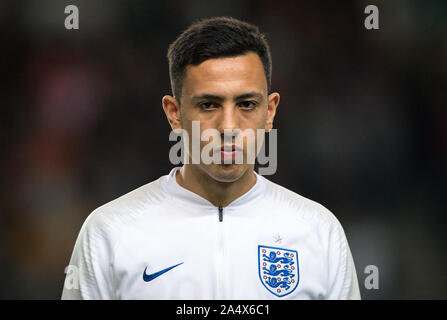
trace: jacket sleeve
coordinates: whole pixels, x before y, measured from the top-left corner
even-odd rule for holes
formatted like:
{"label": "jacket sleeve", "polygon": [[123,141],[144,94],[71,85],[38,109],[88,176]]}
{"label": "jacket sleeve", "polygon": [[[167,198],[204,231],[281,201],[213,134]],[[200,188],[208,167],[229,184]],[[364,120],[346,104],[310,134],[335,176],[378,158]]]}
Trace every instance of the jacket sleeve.
{"label": "jacket sleeve", "polygon": [[361,299],[358,281],[355,266],[348,242],[341,224],[336,220],[329,231],[328,256],[328,292],[327,299],[332,300],[357,300]]}
{"label": "jacket sleeve", "polygon": [[101,217],[101,213],[94,211],[86,220],[83,225],[77,238],[71,258],[70,263],[65,270],[66,274],[62,296],[62,300],[114,299],[112,270],[113,266],[113,251],[112,236],[107,224]]}

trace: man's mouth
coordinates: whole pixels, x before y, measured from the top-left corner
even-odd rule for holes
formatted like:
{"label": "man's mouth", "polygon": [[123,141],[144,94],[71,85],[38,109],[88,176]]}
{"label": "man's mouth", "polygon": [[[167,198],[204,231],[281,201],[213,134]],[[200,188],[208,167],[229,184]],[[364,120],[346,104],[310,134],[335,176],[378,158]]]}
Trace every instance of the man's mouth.
{"label": "man's mouth", "polygon": [[221,148],[216,148],[215,151],[220,152],[221,158],[222,159],[230,159],[234,160],[235,159],[237,154],[243,151],[243,149],[242,148],[235,145],[227,145],[223,146],[219,147]]}

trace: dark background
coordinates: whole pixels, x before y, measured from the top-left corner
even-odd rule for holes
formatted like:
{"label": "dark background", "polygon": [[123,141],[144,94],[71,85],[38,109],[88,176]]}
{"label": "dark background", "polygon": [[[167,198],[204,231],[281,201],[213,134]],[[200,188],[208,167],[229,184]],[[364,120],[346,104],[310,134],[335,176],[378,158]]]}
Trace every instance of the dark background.
{"label": "dark background", "polygon": [[[168,152],[173,143],[168,141],[170,129],[161,107],[161,97],[170,92],[166,54],[168,45],[191,23],[199,18],[228,15],[256,24],[266,34],[271,46],[273,61],[272,89],[282,94],[274,126],[278,129],[278,171],[267,178],[324,205],[334,213],[344,226],[353,253],[363,299],[447,299],[447,274],[445,185],[447,153],[447,2],[443,1],[248,1],[36,1],[1,1],[0,6],[0,129],[1,160],[0,211],[0,298],[39,299],[60,299],[64,276],[78,232],[87,215],[95,208],[170,171]],[[380,30],[366,30],[364,7],[373,3],[379,7]],[[66,30],[64,7],[70,4],[79,6],[80,30]],[[379,290],[365,290],[366,265],[376,265],[379,269]]]}

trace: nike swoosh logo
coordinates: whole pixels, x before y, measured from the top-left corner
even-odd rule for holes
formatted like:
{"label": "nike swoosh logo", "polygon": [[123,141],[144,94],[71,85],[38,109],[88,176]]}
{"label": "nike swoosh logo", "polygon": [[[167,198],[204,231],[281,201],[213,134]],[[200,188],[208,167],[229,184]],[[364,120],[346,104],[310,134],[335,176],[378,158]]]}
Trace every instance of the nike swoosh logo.
{"label": "nike swoosh logo", "polygon": [[152,281],[153,280],[161,275],[174,268],[184,263],[182,262],[178,264],[167,268],[157,272],[149,275],[147,273],[146,275],[147,266],[145,269],[143,273],[143,280],[146,282]]}

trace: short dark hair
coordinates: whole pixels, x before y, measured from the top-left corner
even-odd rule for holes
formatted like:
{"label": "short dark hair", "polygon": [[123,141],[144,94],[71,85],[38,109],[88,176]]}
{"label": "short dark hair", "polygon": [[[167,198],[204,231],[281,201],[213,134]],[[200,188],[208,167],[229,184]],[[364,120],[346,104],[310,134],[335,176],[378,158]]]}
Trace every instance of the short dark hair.
{"label": "short dark hair", "polygon": [[184,75],[187,65],[197,65],[208,59],[243,55],[249,52],[255,52],[261,59],[266,77],[268,90],[270,90],[272,64],[270,50],[265,35],[260,32],[257,26],[229,17],[215,17],[197,21],[190,26],[169,46],[167,57],[169,62],[169,73],[171,82],[172,92],[174,96],[180,99]]}

